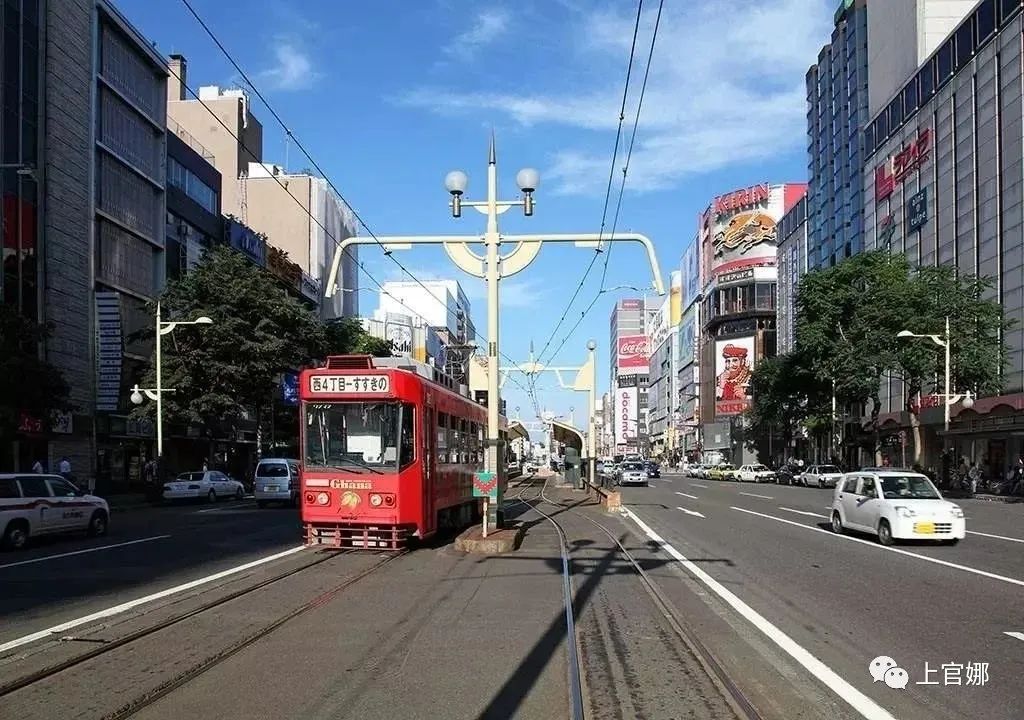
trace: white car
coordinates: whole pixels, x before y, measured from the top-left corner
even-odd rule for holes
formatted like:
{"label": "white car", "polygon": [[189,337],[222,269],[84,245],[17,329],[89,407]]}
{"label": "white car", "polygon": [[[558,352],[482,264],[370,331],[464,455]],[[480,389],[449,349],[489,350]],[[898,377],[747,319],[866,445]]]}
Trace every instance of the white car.
{"label": "white car", "polygon": [[776,481],[776,474],[772,470],[761,464],[748,464],[740,467],[736,474],[739,480],[745,482],[753,482],[757,483],[766,482],[772,482]]}
{"label": "white car", "polygon": [[619,485],[648,485],[648,476],[647,471],[643,463],[637,462],[625,462],[621,467],[618,481]]}
{"label": "white car", "polygon": [[84,492],[61,476],[27,473],[0,473],[0,544],[11,549],[23,549],[31,538],[40,535],[84,531],[95,537],[107,534],[110,513],[108,504],[104,499]]}
{"label": "white car", "polygon": [[164,500],[191,499],[205,498],[211,502],[215,502],[218,498],[233,497],[238,500],[243,499],[245,493],[243,484],[218,471],[198,471],[179,474],[175,480],[164,484],[162,496]]}
{"label": "white car", "polygon": [[882,545],[891,545],[898,540],[910,539],[943,541],[948,544],[955,544],[966,536],[964,511],[955,504],[944,499],[929,478],[921,474],[907,471],[874,470],[850,473],[837,485],[832,506],[831,519],[832,528],[836,533],[852,530],[875,534]]}
{"label": "white car", "polygon": [[808,487],[816,485],[821,488],[828,487],[835,487],[844,477],[842,472],[836,465],[811,465],[800,477],[800,481],[802,485]]}

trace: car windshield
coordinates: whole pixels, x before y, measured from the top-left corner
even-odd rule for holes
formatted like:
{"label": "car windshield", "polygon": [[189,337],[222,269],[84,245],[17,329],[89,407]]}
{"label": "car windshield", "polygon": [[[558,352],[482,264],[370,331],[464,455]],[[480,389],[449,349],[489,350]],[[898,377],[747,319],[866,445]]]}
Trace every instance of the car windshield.
{"label": "car windshield", "polygon": [[837,474],[841,473],[840,469],[833,465],[824,465],[818,467],[818,472],[824,474]]}
{"label": "car windshield", "polygon": [[767,467],[763,465],[754,465],[750,467],[752,471],[762,472],[763,471],[767,471]]}
{"label": "car windshield", "polygon": [[908,475],[904,476],[884,476],[880,478],[883,494],[886,499],[940,499],[941,497],[938,491],[927,477],[915,475]]}
{"label": "car windshield", "polygon": [[304,434],[305,464],[311,467],[341,467],[358,473],[362,467],[374,472],[381,472],[380,468],[397,469],[400,446],[403,460],[413,458],[412,407],[407,407],[403,413],[401,404],[394,402],[379,403],[365,402],[338,402],[334,403],[313,403],[306,406]]}
{"label": "car windshield", "polygon": [[183,473],[177,476],[177,481],[188,482],[199,482],[203,480],[204,473],[200,472],[192,472],[190,473]]}

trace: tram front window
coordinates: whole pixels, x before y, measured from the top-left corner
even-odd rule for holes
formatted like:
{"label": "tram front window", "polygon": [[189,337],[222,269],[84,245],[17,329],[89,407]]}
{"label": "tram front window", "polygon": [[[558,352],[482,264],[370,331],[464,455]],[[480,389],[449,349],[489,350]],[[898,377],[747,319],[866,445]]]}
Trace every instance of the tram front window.
{"label": "tram front window", "polygon": [[[402,406],[398,403],[343,402],[339,403],[311,403],[306,406],[304,454],[306,467],[339,468],[355,472],[366,471],[378,472],[395,471],[398,466],[400,443],[399,431]],[[411,415],[411,407],[404,411]]]}

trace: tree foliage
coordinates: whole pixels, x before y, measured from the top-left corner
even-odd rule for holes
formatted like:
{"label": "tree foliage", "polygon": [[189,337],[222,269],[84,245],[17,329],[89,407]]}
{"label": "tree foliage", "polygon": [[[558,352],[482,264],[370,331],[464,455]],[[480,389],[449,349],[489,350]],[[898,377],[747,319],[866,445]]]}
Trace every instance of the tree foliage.
{"label": "tree foliage", "polygon": [[370,355],[376,357],[387,357],[391,355],[391,345],[387,340],[373,336],[366,332],[357,319],[351,318],[342,318],[326,322],[326,355],[359,354]]}
{"label": "tree foliage", "polygon": [[796,303],[795,354],[760,366],[755,375],[754,403],[750,416],[759,425],[789,428],[788,423],[801,423],[806,427],[831,425],[831,398],[834,391],[838,405],[868,406],[878,446],[878,417],[882,408],[880,390],[884,378],[895,377],[905,381],[904,407],[913,414],[917,412],[916,398],[932,385],[943,393],[944,356],[942,348],[926,340],[898,338],[900,330],[944,336],[946,316],[950,319],[951,383],[954,392],[969,390],[981,395],[998,393],[1007,352],[1002,339],[1010,324],[992,298],[991,284],[984,279],[957,275],[956,269],[948,266],[913,268],[904,256],[880,251],[858,254],[831,268],[809,273],[801,280]]}
{"label": "tree foliage", "polygon": [[12,305],[0,302],[0,336],[3,342],[3,350],[0,354],[0,441],[12,439],[19,422],[19,415],[23,412],[47,426],[53,411],[67,411],[73,409],[69,399],[69,388],[59,370],[39,357],[37,348],[50,334],[51,330],[49,326],[37,324],[24,316]]}

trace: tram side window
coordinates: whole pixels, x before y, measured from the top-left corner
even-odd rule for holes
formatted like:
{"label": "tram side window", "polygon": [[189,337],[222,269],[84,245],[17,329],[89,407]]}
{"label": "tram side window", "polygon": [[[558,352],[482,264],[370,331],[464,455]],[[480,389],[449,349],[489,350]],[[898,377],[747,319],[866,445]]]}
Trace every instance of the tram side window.
{"label": "tram side window", "polygon": [[460,462],[467,465],[470,461],[471,437],[469,431],[469,423],[464,419],[460,419],[459,423],[460,433]]}
{"label": "tram side window", "polygon": [[481,461],[481,446],[479,424],[471,422],[470,425],[470,438],[471,442],[470,461],[478,465]]}
{"label": "tram side window", "polygon": [[404,467],[413,462],[415,458],[414,427],[415,418],[414,407],[408,403],[402,406],[402,418],[400,432],[400,449],[399,466]]}
{"label": "tram side window", "polygon": [[437,437],[438,455],[438,463],[448,463],[448,416],[444,413],[438,413]]}

